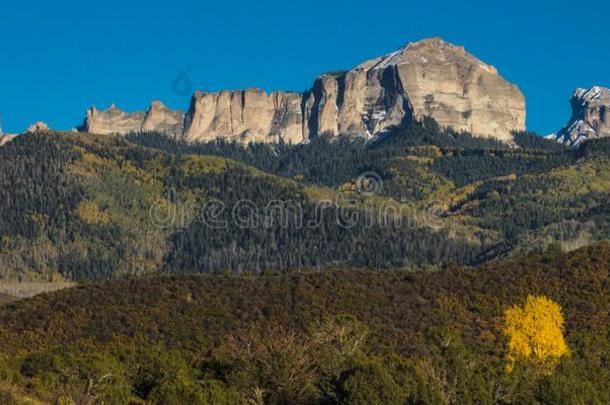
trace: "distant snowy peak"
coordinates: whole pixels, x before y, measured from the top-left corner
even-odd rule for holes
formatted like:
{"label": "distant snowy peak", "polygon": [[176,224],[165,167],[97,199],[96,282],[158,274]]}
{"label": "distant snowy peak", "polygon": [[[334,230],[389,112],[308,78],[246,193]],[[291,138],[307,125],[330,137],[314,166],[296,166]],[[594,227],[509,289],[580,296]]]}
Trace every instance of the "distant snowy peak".
{"label": "distant snowy peak", "polygon": [[551,134],[546,138],[555,139],[559,142],[576,147],[586,140],[606,137],[610,137],[610,89],[598,86],[595,86],[589,89],[580,88],[576,89],[571,99],[572,111],[572,117],[564,127],[555,134]]}
{"label": "distant snowy peak", "polygon": [[590,103],[604,104],[606,105],[610,104],[610,89],[598,86],[594,86],[589,89],[579,88],[575,91],[573,97]]}

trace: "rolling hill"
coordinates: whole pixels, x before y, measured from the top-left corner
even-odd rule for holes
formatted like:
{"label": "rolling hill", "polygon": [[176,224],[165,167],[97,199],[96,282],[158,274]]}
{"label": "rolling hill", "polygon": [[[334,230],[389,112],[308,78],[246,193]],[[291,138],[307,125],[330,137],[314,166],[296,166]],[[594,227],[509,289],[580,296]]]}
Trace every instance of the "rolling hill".
{"label": "rolling hill", "polygon": [[[387,271],[334,269],[323,271],[269,273],[255,277],[247,275],[162,276],[107,281],[40,295],[0,308],[0,329],[3,355],[0,371],[12,385],[9,391],[50,401],[61,396],[75,400],[120,403],[144,401],[175,403],[245,403],[259,399],[274,403],[354,403],[353,397],[381,403],[607,403],[610,377],[608,332],[610,307],[609,274],[610,245],[604,243],[565,254],[557,249],[472,268],[455,267],[433,272]],[[565,335],[571,354],[561,360],[553,374],[538,374],[528,367],[509,373],[505,372],[507,341],[502,332],[504,309],[522,302],[529,295],[545,295],[560,304],[565,317]]]}
{"label": "rolling hill", "polygon": [[54,281],[89,280],[161,273],[261,272],[272,269],[324,268],[339,265],[361,268],[422,268],[450,264],[475,264],[525,251],[542,251],[555,242],[569,250],[608,238],[608,195],[610,188],[609,157],[604,139],[575,151],[525,133],[516,137],[517,147],[440,129],[432,120],[396,129],[375,140],[318,138],[307,145],[244,145],[219,141],[205,144],[183,144],[159,135],[145,134],[118,137],[46,132],[24,135],[0,148],[0,268],[4,280]]}

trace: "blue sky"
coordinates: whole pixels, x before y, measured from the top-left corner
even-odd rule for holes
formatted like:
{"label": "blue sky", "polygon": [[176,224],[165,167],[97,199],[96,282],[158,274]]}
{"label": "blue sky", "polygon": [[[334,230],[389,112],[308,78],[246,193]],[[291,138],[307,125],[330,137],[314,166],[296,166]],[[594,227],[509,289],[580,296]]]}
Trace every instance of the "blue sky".
{"label": "blue sky", "polygon": [[350,68],[367,59],[392,51],[410,41],[437,35],[462,46],[484,61],[497,67],[501,74],[521,88],[528,103],[528,128],[545,134],[557,129],[570,118],[569,98],[574,88],[595,85],[610,86],[610,2],[594,0],[583,3],[568,1],[421,1],[270,1],[266,0],[222,2],[194,1],[106,1],[99,2],[65,1],[46,2],[38,1],[4,2],[0,13],[0,107],[5,132],[19,132],[33,121],[44,120],[54,129],[68,129],[80,123],[89,105],[105,108],[112,102],[126,110],[142,110],[154,99],[160,99],[173,108],[187,109],[190,95],[174,87],[174,81],[182,75],[188,78],[194,89],[211,90],[259,87],[268,90],[304,90],[310,86],[315,76],[326,71]]}

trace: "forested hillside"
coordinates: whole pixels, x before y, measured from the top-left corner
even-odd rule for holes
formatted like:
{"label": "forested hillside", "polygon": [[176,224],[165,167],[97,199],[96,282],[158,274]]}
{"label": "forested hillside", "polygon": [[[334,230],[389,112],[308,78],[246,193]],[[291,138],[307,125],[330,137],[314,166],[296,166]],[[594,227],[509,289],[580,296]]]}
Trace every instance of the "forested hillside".
{"label": "forested hillside", "polygon": [[[431,272],[357,270],[336,268],[323,271],[271,272],[259,276],[223,274],[219,275],[156,277],[108,281],[45,294],[0,308],[2,399],[32,397],[51,402],[60,398],[67,403],[128,403],[245,403],[479,404],[483,403],[602,404],[610,402],[610,341],[608,333],[610,322],[610,246],[606,243],[564,254],[555,248],[543,254],[533,254],[502,262],[494,262],[475,268],[453,267]],[[541,302],[556,302],[563,320],[556,332],[564,336],[568,352],[544,362],[534,356],[511,361],[507,317],[527,301],[528,297],[543,297]],[[544,312],[534,317],[533,329],[544,331]],[[553,335],[542,335],[542,339],[551,340]]]}
{"label": "forested hillside", "polygon": [[[6,403],[257,403],[383,404],[532,403],[610,403],[609,272],[610,240],[610,148],[607,141],[590,141],[575,151],[522,132],[511,145],[441,130],[430,120],[394,130],[372,140],[319,138],[306,145],[242,145],[233,143],[183,144],[153,133],[118,137],[46,132],[22,135],[0,149],[0,272],[5,285],[0,312],[0,402]],[[16,301],[10,287],[27,281],[23,290],[67,288]]]}
{"label": "forested hillside", "polygon": [[242,145],[233,143],[183,144],[155,134],[132,135],[125,138],[84,134],[37,133],[21,136],[0,149],[0,271],[6,280],[88,280],[120,276],[170,273],[259,272],[272,269],[324,268],[339,264],[357,268],[423,268],[451,264],[475,264],[524,251],[542,251],[555,242],[567,250],[609,238],[610,149],[604,141],[591,142],[575,151],[529,134],[518,134],[514,146],[439,129],[434,121],[428,120],[390,131],[374,140],[317,138],[307,145]]}

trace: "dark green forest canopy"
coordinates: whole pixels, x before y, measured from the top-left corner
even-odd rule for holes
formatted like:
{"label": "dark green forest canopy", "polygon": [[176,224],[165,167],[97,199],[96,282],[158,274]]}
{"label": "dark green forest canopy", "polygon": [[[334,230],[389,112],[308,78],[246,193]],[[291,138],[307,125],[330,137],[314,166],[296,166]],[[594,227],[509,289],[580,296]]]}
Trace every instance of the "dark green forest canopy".
{"label": "dark green forest canopy", "polygon": [[[42,280],[55,279],[86,280],[160,273],[260,272],[271,269],[308,268],[324,269],[338,264],[358,268],[421,268],[450,264],[475,264],[525,251],[543,251],[553,242],[569,249],[608,239],[610,170],[607,141],[594,141],[575,151],[528,133],[516,134],[515,146],[440,129],[430,120],[393,130],[374,140],[317,138],[306,145],[243,145],[218,141],[202,144],[184,144],[154,133],[122,137],[52,133],[23,135],[0,149],[0,268],[5,278]],[[290,201],[299,206],[301,223],[316,222],[315,229],[271,220],[268,226],[238,227],[231,208],[244,199],[263,217],[271,200]],[[217,230],[201,219],[209,201],[219,202],[226,208],[217,219],[228,225]],[[359,178],[363,173],[374,173],[381,183],[375,195],[357,193]],[[390,226],[379,213],[397,212],[403,226]],[[157,224],[152,216],[158,208],[171,214],[170,223]],[[354,217],[371,219],[346,228],[343,218]],[[319,211],[321,202],[329,202],[332,209]]]}
{"label": "dark green forest canopy", "polygon": [[[260,144],[244,145],[240,143],[221,140],[191,144],[175,141],[161,134],[149,133],[128,135],[127,139],[138,144],[160,149],[173,154],[195,154],[220,156],[242,161],[265,171],[288,177],[299,176],[312,183],[330,186],[337,186],[356,177],[366,171],[375,170],[386,179],[392,178],[388,165],[396,158],[404,156],[411,148],[411,153],[418,155],[417,146],[435,146],[441,150],[443,156],[457,155],[455,159],[443,159],[432,168],[449,176],[460,184],[519,171],[543,171],[570,162],[573,158],[569,148],[530,133],[517,133],[515,140],[520,149],[509,148],[507,144],[491,139],[478,138],[466,133],[458,133],[448,130],[442,131],[433,120],[427,119],[423,124],[415,123],[408,126],[396,128],[379,136],[372,141],[366,141],[361,138],[337,138],[319,137],[303,145],[290,145],[282,142],[276,145]],[[496,159],[485,160],[484,156],[490,156],[490,151],[497,153]],[[425,148],[418,153],[426,153]]]}

